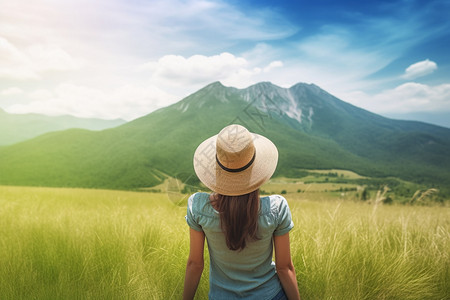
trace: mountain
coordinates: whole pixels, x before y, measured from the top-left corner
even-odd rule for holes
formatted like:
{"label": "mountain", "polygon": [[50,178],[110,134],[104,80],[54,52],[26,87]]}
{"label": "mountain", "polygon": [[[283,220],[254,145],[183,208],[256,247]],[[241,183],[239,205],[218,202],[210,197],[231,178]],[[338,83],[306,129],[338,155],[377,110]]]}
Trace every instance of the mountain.
{"label": "mountain", "polygon": [[120,119],[112,120],[108,120],[81,118],[70,116],[48,116],[36,114],[9,114],[0,109],[0,146],[5,145],[9,145],[29,139],[40,135],[44,133],[63,130],[71,128],[80,128],[92,130],[101,130],[118,126],[123,124],[126,122]]}
{"label": "mountain", "polygon": [[45,134],[34,139],[0,149],[0,184],[112,188],[134,188],[155,186],[169,175],[185,180],[194,180],[192,162],[193,153],[200,142],[217,133],[225,126],[232,123],[242,124],[252,131],[268,137],[278,146],[280,156],[276,174],[294,177],[304,169],[348,169],[363,175],[382,177],[394,176],[447,189],[450,185],[450,129],[418,122],[393,120],[385,118],[354,106],[340,100],[314,85],[299,83],[287,89],[265,82],[243,89],[230,88],[216,82],[172,105],[118,127],[98,132],[76,129]]}

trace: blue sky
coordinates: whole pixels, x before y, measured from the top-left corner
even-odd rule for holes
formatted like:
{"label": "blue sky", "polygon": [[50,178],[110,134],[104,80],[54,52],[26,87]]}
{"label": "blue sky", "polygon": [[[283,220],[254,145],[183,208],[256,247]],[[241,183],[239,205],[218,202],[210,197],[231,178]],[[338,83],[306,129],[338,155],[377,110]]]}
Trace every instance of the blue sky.
{"label": "blue sky", "polygon": [[16,0],[0,2],[0,108],[12,113],[70,114],[82,117],[116,118],[133,119],[180,100],[213,81],[221,81],[224,85],[243,88],[261,81],[269,81],[283,87],[289,87],[299,82],[314,83],[340,99],[384,116],[419,120],[450,127],[450,57],[447,52],[450,44],[450,1],[324,1],[286,1],[140,0]]}

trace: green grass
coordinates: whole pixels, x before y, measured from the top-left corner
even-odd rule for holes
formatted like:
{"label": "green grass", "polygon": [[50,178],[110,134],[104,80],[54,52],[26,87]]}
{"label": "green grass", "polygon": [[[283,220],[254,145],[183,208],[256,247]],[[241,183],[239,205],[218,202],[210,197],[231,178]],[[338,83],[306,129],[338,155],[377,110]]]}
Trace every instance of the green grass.
{"label": "green grass", "polygon": [[[97,190],[7,187],[0,187],[0,299],[180,299],[188,250],[188,228],[184,221],[185,207],[176,204],[167,194]],[[350,201],[330,200],[328,193],[323,200],[320,193],[287,194],[296,226],[291,233],[292,253],[302,299],[450,299],[450,211],[448,207],[379,206],[375,209],[370,205]],[[207,299],[208,285],[207,264],[196,299]]]}
{"label": "green grass", "polygon": [[1,187],[0,192],[0,270],[0,299],[163,299],[178,298],[184,276],[183,272],[188,251],[188,232],[184,219],[184,208],[174,206],[164,194],[134,193],[94,190]]}
{"label": "green grass", "polygon": [[303,299],[448,299],[450,295],[450,261],[449,257],[450,241],[450,212],[448,208],[399,206],[373,206],[350,202],[305,200],[297,201],[290,199],[296,227],[292,233],[293,257]]}

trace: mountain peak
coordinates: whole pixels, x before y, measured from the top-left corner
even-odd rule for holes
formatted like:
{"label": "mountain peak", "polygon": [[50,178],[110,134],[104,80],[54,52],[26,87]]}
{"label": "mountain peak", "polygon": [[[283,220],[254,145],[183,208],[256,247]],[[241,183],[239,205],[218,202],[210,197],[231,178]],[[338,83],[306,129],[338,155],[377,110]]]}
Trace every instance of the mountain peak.
{"label": "mountain peak", "polygon": [[[256,108],[258,111],[267,113],[276,112],[280,115],[284,115],[308,127],[312,126],[312,117],[314,113],[311,102],[307,98],[308,93],[312,88],[320,90],[320,88],[308,84],[300,83],[294,86],[290,89],[280,87],[268,81],[260,82],[243,89],[239,89],[225,86],[221,83],[217,81],[210,84],[176,104],[178,110],[185,112],[191,109],[207,108],[213,108],[219,103],[225,103],[230,104],[235,101],[244,101]],[[316,91],[311,92],[316,94]]]}
{"label": "mountain peak", "polygon": [[221,88],[225,88],[225,87],[220,81],[216,81],[204,87],[202,90],[205,89],[210,89]]}
{"label": "mountain peak", "polygon": [[264,82],[260,82],[253,85],[253,86],[258,87],[271,88],[275,88],[273,87],[279,88],[278,86],[268,81],[262,81]]}
{"label": "mountain peak", "polygon": [[243,90],[248,90],[253,92],[257,91],[262,92],[268,92],[270,91],[284,89],[270,82],[266,81],[263,82],[260,82],[250,86]]}
{"label": "mountain peak", "polygon": [[197,109],[203,107],[212,107],[216,104],[213,103],[220,102],[225,103],[229,101],[229,93],[235,90],[235,88],[229,87],[224,86],[221,82],[217,81],[208,85],[196,92],[190,95],[174,105],[179,111],[185,112],[189,109]]}
{"label": "mountain peak", "polygon": [[312,93],[316,95],[322,94],[324,93],[329,94],[322,89],[318,86],[314,84],[302,83],[298,83],[288,88],[293,92],[304,92],[302,93],[308,92]]}

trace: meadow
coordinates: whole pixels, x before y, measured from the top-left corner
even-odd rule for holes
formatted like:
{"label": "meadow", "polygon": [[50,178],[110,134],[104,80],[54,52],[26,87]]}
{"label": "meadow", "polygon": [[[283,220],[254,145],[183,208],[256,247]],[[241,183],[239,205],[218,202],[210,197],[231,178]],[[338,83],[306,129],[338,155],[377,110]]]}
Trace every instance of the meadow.
{"label": "meadow", "polygon": [[[179,196],[180,201],[173,201],[175,194],[102,190],[0,186],[0,299],[181,299],[186,259],[188,254],[188,227],[185,222],[185,197]],[[302,299],[450,299],[450,208],[444,206],[370,205],[366,203],[324,196],[320,193],[286,193],[295,224],[291,234],[292,253]],[[207,299],[208,287],[208,264],[207,264],[195,299]]]}

